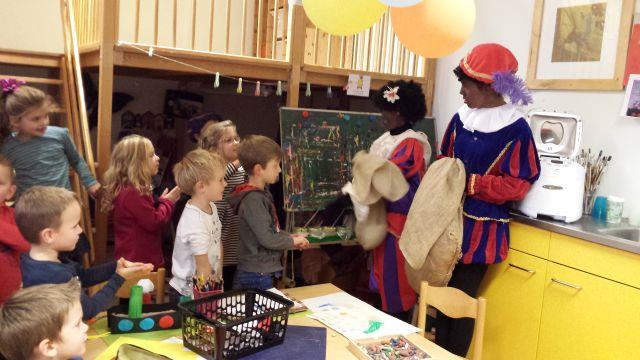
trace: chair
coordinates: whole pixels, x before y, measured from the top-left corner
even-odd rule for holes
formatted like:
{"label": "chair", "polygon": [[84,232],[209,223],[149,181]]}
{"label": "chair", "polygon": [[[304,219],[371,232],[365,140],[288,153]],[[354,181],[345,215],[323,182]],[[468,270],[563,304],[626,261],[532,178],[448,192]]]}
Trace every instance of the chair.
{"label": "chair", "polygon": [[424,332],[426,323],[427,307],[428,304],[437,309],[444,314],[452,318],[462,318],[466,317],[475,319],[474,332],[475,338],[473,346],[472,360],[480,360],[482,355],[484,328],[486,309],[486,299],[482,297],[476,299],[455,288],[447,287],[435,287],[429,286],[428,282],[424,281],[421,284],[419,297],[418,326],[423,336],[425,336]]}
{"label": "chair", "polygon": [[140,279],[149,279],[153,282],[156,295],[156,303],[159,304],[165,303],[165,296],[164,292],[165,286],[165,275],[166,271],[165,268],[158,268],[156,272],[152,272],[148,274],[126,280],[116,293],[117,298],[130,298],[130,290],[131,286],[136,285]]}

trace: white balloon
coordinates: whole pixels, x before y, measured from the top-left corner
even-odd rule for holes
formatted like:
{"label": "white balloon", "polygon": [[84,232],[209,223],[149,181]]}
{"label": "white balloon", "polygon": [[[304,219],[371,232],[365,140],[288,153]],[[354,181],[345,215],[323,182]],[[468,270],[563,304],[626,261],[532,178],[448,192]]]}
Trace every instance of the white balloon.
{"label": "white balloon", "polygon": [[394,7],[406,7],[415,5],[424,0],[378,0],[381,2],[389,6]]}

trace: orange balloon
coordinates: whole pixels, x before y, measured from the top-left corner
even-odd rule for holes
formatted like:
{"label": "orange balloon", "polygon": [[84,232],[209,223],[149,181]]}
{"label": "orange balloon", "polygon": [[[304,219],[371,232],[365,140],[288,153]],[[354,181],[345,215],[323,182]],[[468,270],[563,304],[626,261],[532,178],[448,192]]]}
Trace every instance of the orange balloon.
{"label": "orange balloon", "polygon": [[400,42],[413,52],[428,58],[437,58],[445,56],[453,52],[463,45],[470,35],[474,27],[476,12],[474,0],[425,0],[415,5],[407,7],[391,7],[390,11],[393,27]]}

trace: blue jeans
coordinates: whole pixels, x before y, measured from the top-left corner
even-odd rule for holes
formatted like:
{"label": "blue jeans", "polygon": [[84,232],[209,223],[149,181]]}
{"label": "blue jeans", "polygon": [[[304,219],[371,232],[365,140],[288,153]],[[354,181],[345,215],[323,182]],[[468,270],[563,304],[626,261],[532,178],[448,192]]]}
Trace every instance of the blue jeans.
{"label": "blue jeans", "polygon": [[264,273],[248,272],[238,269],[237,269],[235,273],[233,284],[233,290],[256,289],[266,290],[273,287],[274,279],[278,273]]}

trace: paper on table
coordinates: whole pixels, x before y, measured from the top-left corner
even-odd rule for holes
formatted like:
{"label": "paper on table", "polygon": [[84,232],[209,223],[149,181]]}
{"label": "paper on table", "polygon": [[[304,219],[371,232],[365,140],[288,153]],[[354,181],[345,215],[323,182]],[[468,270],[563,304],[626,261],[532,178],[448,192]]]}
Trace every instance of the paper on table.
{"label": "paper on table", "polygon": [[358,340],[367,338],[397,335],[405,335],[417,332],[420,330],[413,326],[395,318],[344,292],[337,293],[303,300],[301,301],[314,313],[307,316],[317,319],[349,339],[354,340]]}
{"label": "paper on table", "polygon": [[271,292],[291,301],[295,304],[293,306],[290,310],[290,314],[295,313],[307,310],[307,308],[304,303],[296,299],[291,298],[291,297],[277,289],[278,288],[271,288],[267,290],[267,291]]}
{"label": "paper on table", "polygon": [[150,340],[145,340],[127,337],[121,337],[109,346],[96,360],[109,360],[115,358],[121,345],[126,344],[134,345],[144,349],[146,349],[158,354],[166,356],[172,359],[183,360],[196,360],[198,355],[185,348],[180,344]]}

